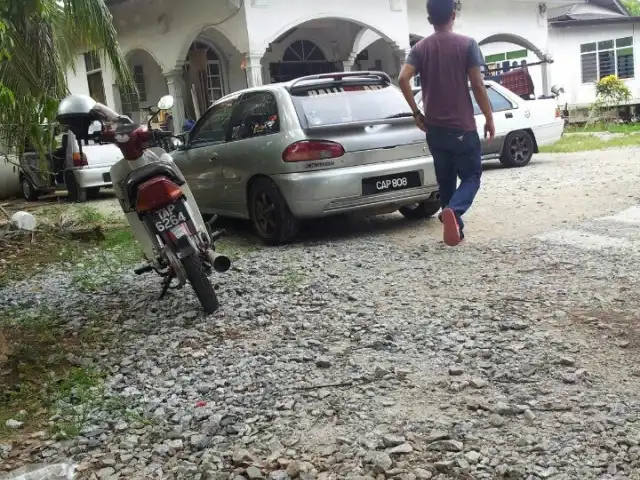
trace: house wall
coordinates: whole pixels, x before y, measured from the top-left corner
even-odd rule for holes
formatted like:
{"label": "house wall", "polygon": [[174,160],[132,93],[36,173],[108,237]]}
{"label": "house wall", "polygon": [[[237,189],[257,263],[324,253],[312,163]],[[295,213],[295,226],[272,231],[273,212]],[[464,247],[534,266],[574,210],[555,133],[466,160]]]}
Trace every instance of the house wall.
{"label": "house wall", "polygon": [[[458,32],[470,36],[479,42],[492,35],[500,33],[511,33],[527,39],[543,51],[547,49],[547,22],[546,15],[541,15],[538,10],[538,2],[532,1],[478,0],[463,0],[461,10],[456,21],[455,28]],[[410,33],[422,36],[430,35],[434,28],[428,23],[425,4],[425,0],[407,0],[408,20]],[[518,19],[512,22],[508,19]]]}
{"label": "house wall", "polygon": [[[393,76],[397,74],[399,62],[409,48],[409,34],[427,35],[433,31],[427,20],[425,0],[325,0],[321,2],[280,0],[186,0],[180,2],[154,1],[154,15],[143,15],[139,2],[131,1],[114,7],[113,13],[121,47],[125,53],[144,51],[151,56],[145,60],[145,82],[149,83],[148,102],[154,102],[157,95],[166,92],[164,75],[182,67],[189,47],[194,40],[204,40],[217,52],[221,62],[226,93],[247,87],[247,75],[241,66],[245,57],[257,58],[262,67],[262,82],[270,83],[269,64],[280,60],[289,44],[298,39],[310,39],[324,52],[328,60],[349,61],[365,46],[369,51],[369,59],[355,66],[364,69],[374,68],[376,59],[381,60],[383,69]],[[539,11],[539,2],[532,0],[464,0],[454,29],[481,41],[492,35],[504,33],[516,35],[529,41],[544,53],[549,52],[549,35],[546,14]],[[72,93],[88,93],[83,61],[79,58],[77,74],[68,76]],[[121,106],[109,67],[105,65],[104,72],[107,103],[117,109]],[[516,44],[489,44],[481,47],[485,55],[518,49]],[[542,73],[540,67],[531,67],[531,72],[537,92],[542,92]],[[274,42],[294,27],[298,30],[279,43]],[[533,53],[526,59],[530,63],[539,60]],[[549,0],[550,6],[569,2]],[[505,21],[506,16],[518,21]],[[151,65],[151,58],[158,68]]]}
{"label": "house wall", "polygon": [[634,102],[640,103],[640,24],[625,24],[623,25],[604,25],[576,27],[550,28],[550,45],[555,62],[551,67],[551,73],[552,83],[562,85],[565,90],[565,97],[570,106],[583,107],[591,105],[596,100],[595,83],[582,84],[580,46],[586,43],[602,41],[631,36],[634,38],[634,69],[636,78],[625,80],[630,89]]}

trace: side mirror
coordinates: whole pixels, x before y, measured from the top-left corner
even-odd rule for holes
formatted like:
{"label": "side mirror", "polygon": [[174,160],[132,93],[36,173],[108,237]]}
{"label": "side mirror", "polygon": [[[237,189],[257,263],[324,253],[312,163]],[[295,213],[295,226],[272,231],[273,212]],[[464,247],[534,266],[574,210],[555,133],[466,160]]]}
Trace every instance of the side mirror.
{"label": "side mirror", "polygon": [[158,105],[159,110],[168,110],[172,108],[174,104],[174,100],[173,96],[169,95],[168,95],[161,97],[159,101],[157,107]]}
{"label": "side mirror", "polygon": [[185,146],[185,144],[182,139],[175,137],[171,137],[169,142],[171,149],[176,150],[183,150]]}

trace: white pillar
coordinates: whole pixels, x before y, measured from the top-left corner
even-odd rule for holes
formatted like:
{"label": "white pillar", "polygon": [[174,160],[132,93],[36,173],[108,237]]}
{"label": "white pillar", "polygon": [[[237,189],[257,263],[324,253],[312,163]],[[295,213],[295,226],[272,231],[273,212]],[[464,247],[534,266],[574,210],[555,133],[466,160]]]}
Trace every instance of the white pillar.
{"label": "white pillar", "polygon": [[169,92],[174,98],[174,104],[171,110],[173,121],[173,125],[174,133],[178,134],[182,132],[183,125],[185,121],[184,94],[184,84],[182,72],[181,70],[175,70],[164,74],[166,79]]}
{"label": "white pillar", "polygon": [[342,62],[343,66],[343,71],[348,72],[354,71],[354,68],[356,60],[358,53],[352,52],[347,59]]}
{"label": "white pillar", "polygon": [[247,82],[248,87],[255,87],[263,85],[263,76],[261,60],[263,55],[255,53],[245,54],[245,70]]}
{"label": "white pillar", "polygon": [[[545,62],[541,64],[542,85],[543,87],[543,93],[545,96],[549,96],[551,92],[550,91],[550,76],[549,63]],[[545,60],[550,60],[550,57],[547,55],[545,55]]]}
{"label": "white pillar", "polygon": [[393,49],[393,57],[395,61],[395,65],[396,69],[394,73],[390,75],[395,84],[399,78],[399,74],[403,66],[410,51],[410,48],[402,48],[398,49]]}

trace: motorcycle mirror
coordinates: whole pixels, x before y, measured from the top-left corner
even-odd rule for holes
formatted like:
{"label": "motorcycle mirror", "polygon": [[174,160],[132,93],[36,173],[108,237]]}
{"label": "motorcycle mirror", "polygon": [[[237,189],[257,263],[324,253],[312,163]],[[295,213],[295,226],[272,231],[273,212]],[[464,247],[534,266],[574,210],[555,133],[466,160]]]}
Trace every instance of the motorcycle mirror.
{"label": "motorcycle mirror", "polygon": [[564,93],[564,88],[558,85],[553,85],[551,89],[551,91],[554,95],[558,95],[562,93]]}
{"label": "motorcycle mirror", "polygon": [[160,110],[167,110],[171,109],[174,104],[174,100],[173,96],[169,95],[164,95],[166,96],[161,97],[157,105]]}
{"label": "motorcycle mirror", "polygon": [[184,142],[180,139],[176,137],[171,137],[170,142],[170,144],[171,148],[176,150],[180,149],[184,146]]}

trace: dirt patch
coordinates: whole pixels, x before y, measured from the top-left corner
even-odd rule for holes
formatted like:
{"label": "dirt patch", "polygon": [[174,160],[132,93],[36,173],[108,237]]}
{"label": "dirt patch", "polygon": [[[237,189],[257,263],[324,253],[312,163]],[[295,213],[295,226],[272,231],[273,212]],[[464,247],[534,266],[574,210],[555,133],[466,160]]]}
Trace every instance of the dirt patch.
{"label": "dirt patch", "polygon": [[[89,389],[98,384],[99,375],[80,361],[87,344],[95,344],[99,339],[96,335],[96,330],[91,323],[78,330],[70,330],[55,312],[45,311],[32,311],[27,313],[14,309],[0,313],[0,334],[11,347],[7,352],[6,360],[0,367],[0,441],[10,441],[43,428],[53,409],[58,407],[58,400],[65,398],[72,389]],[[75,433],[76,425],[61,423],[54,432],[64,435]],[[12,427],[7,421],[20,422],[20,427]]]}
{"label": "dirt patch", "polygon": [[636,308],[616,308],[603,309],[587,309],[575,310],[571,312],[570,317],[574,324],[583,327],[587,327],[597,332],[597,336],[601,338],[604,337],[614,342],[619,347],[626,349],[640,350],[640,315]]}

